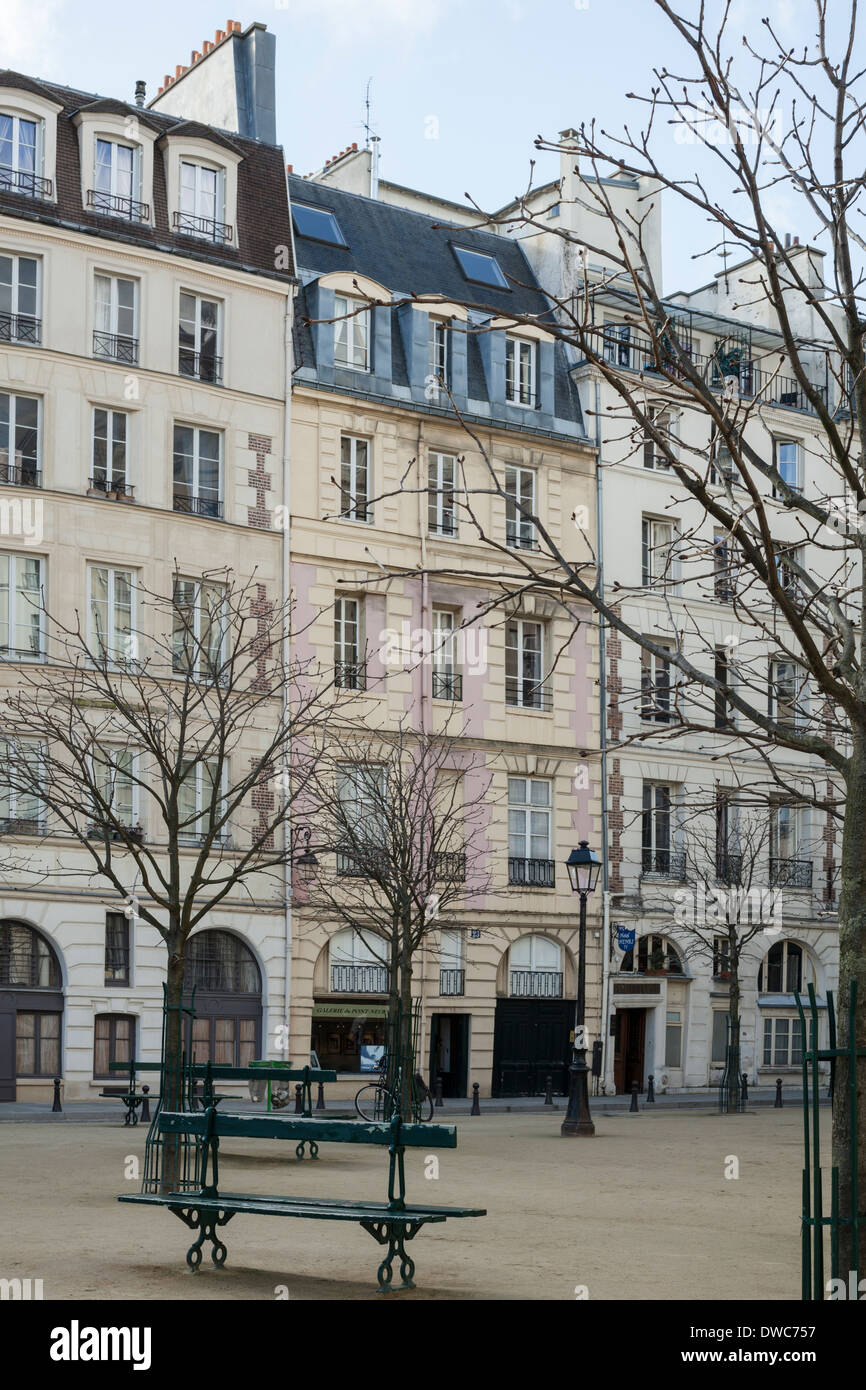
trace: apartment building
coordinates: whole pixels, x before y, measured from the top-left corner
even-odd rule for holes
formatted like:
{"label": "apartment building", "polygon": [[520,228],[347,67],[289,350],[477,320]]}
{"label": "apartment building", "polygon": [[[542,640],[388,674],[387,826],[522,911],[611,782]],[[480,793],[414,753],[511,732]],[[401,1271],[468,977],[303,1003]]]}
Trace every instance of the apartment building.
{"label": "apartment building", "polygon": [[[201,575],[225,568],[242,580],[255,573],[264,597],[278,602],[287,590],[282,536],[272,524],[281,496],[286,396],[284,347],[292,280],[283,154],[273,145],[177,116],[106,98],[4,70],[0,82],[0,681],[13,688],[27,665],[49,662],[39,606],[64,623],[103,624],[118,645],[148,624],[139,590],[171,596],[176,570],[199,596]],[[46,822],[37,804],[19,805],[6,789],[0,809],[4,866],[0,908],[0,1100],[50,1097],[52,1077],[62,1076],[67,1097],[92,1096],[109,1078],[110,1061],[159,1056],[166,951],[161,939],[88,873],[87,855]],[[228,898],[191,941],[187,979],[198,986],[197,1054],[239,1063],[263,1054],[268,1033],[285,1015],[286,923],[284,894],[272,885],[251,900]],[[122,776],[117,794],[128,799],[130,820],[157,849],[162,831]],[[130,870],[129,893],[146,899]]]}

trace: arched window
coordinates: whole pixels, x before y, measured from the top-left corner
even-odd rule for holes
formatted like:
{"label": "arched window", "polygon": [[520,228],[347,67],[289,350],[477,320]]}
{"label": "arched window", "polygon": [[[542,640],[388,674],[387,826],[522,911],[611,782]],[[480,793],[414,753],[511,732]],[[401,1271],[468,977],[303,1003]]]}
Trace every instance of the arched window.
{"label": "arched window", "polygon": [[228,932],[214,929],[201,932],[191,938],[188,945],[185,973],[185,988],[195,986],[199,991],[227,993],[259,993],[261,988],[259,968],[252,953],[241,939]]}
{"label": "arched window", "polygon": [[14,921],[0,922],[0,986],[8,988],[46,988],[56,990],[61,988],[60,968],[56,956],[46,940],[36,931],[25,923]]}
{"label": "arched window", "polygon": [[331,939],[329,945],[329,962],[330,990],[334,993],[387,993],[389,987],[388,944],[369,932],[361,933],[353,929],[345,929],[336,933]]}
{"label": "arched window", "polygon": [[804,991],[809,982],[815,983],[814,969],[804,949],[795,941],[784,940],[775,942],[764,958],[758,973],[758,994],[794,993]]}
{"label": "arched window", "polygon": [[122,1074],[113,1073],[110,1069],[110,1063],[128,1063],[134,1055],[135,1037],[135,1017],[119,1014],[101,1014],[94,1018],[94,1061],[93,1076],[99,1079],[123,1080]]}
{"label": "arched window", "polygon": [[200,932],[190,939],[186,952],[185,989],[188,1000],[195,985],[194,1008],[195,1014],[189,1046],[196,1063],[211,1061],[219,1065],[246,1066],[260,1055],[262,1008],[260,971],[252,951],[240,938],[227,931],[213,929]]}
{"label": "arched window", "polygon": [[646,935],[639,938],[636,949],[628,952],[624,955],[620,969],[624,972],[650,973],[676,975],[681,976],[685,974],[680,956],[671,944],[663,937],[656,935]]}
{"label": "arched window", "polygon": [[0,921],[0,1101],[16,1100],[16,1078],[52,1076],[60,1074],[63,997],[60,965],[54,949],[40,933],[26,923],[15,920]]}
{"label": "arched window", "polygon": [[519,939],[509,950],[509,994],[513,997],[536,997],[559,998],[563,993],[563,955],[561,946],[556,942],[539,935],[529,935]]}

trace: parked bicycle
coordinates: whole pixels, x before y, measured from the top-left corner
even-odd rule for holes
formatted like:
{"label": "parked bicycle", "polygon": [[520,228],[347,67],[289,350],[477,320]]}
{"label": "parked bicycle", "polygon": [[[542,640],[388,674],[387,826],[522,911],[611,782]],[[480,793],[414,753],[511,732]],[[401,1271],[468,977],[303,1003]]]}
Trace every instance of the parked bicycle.
{"label": "parked bicycle", "polygon": [[[393,1114],[396,1098],[387,1081],[387,1060],[383,1057],[377,1078],[360,1088],[355,1097],[355,1108],[360,1118],[371,1121],[390,1121]],[[432,1120],[434,1107],[432,1095],[421,1074],[416,1072],[412,1080],[411,1101],[412,1114],[424,1122]]]}

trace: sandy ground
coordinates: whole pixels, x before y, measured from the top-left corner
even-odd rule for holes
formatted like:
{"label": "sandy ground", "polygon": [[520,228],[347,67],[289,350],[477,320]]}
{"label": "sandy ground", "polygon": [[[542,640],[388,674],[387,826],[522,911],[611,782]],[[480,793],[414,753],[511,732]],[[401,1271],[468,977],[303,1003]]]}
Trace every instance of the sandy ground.
{"label": "sandy ground", "polygon": [[[439,1150],[439,1179],[425,1180],[425,1151],[407,1152],[408,1200],[487,1207],[488,1217],[423,1229],[411,1246],[419,1287],[399,1299],[574,1299],[576,1286],[587,1286],[589,1299],[797,1299],[799,1295],[799,1221],[803,1125],[798,1107],[727,1117],[703,1113],[600,1116],[594,1139],[562,1139],[557,1115],[496,1115],[459,1121],[457,1151]],[[45,1299],[274,1299],[283,1285],[290,1299],[374,1299],[379,1247],[355,1224],[237,1215],[222,1234],[229,1250],[226,1270],[217,1270],[206,1255],[200,1275],[187,1273],[184,1255],[192,1237],[170,1212],[117,1204],[115,1194],[140,1187],[123,1176],[129,1156],[143,1156],[145,1131],[93,1125],[8,1124],[0,1127],[0,1277],[43,1278]],[[386,1155],[366,1146],[323,1145],[318,1162],[297,1162],[288,1143],[228,1140],[220,1153],[222,1190],[385,1199]],[[739,1178],[723,1176],[729,1155],[739,1160]]]}

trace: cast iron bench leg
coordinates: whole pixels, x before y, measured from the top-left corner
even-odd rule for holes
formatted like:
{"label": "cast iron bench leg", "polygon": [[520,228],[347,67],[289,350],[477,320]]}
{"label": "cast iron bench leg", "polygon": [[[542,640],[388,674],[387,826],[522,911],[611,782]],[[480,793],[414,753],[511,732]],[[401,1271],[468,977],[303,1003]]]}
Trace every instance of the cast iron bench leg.
{"label": "cast iron bench leg", "polygon": [[[405,1243],[413,1238],[424,1222],[384,1220],[380,1222],[361,1222],[363,1229],[367,1230],[379,1244],[388,1246],[388,1251],[377,1271],[379,1292],[384,1293],[415,1288],[413,1277],[415,1270],[415,1265],[405,1248]],[[393,1285],[393,1262],[398,1256],[400,1260],[400,1273],[402,1284]]]}
{"label": "cast iron bench leg", "polygon": [[308,1143],[310,1150],[310,1159],[318,1159],[318,1151],[319,1147],[315,1140],[309,1139],[301,1139],[296,1148],[296,1157],[301,1160],[305,1158],[304,1147]]}
{"label": "cast iron bench leg", "polygon": [[186,1209],[170,1208],[191,1230],[198,1230],[198,1237],[186,1253],[186,1261],[193,1273],[198,1272],[202,1259],[202,1248],[206,1240],[210,1240],[212,1244],[212,1260],[217,1267],[224,1267],[228,1249],[218,1238],[216,1233],[217,1227],[226,1225],[235,1212],[205,1212],[193,1207]]}

